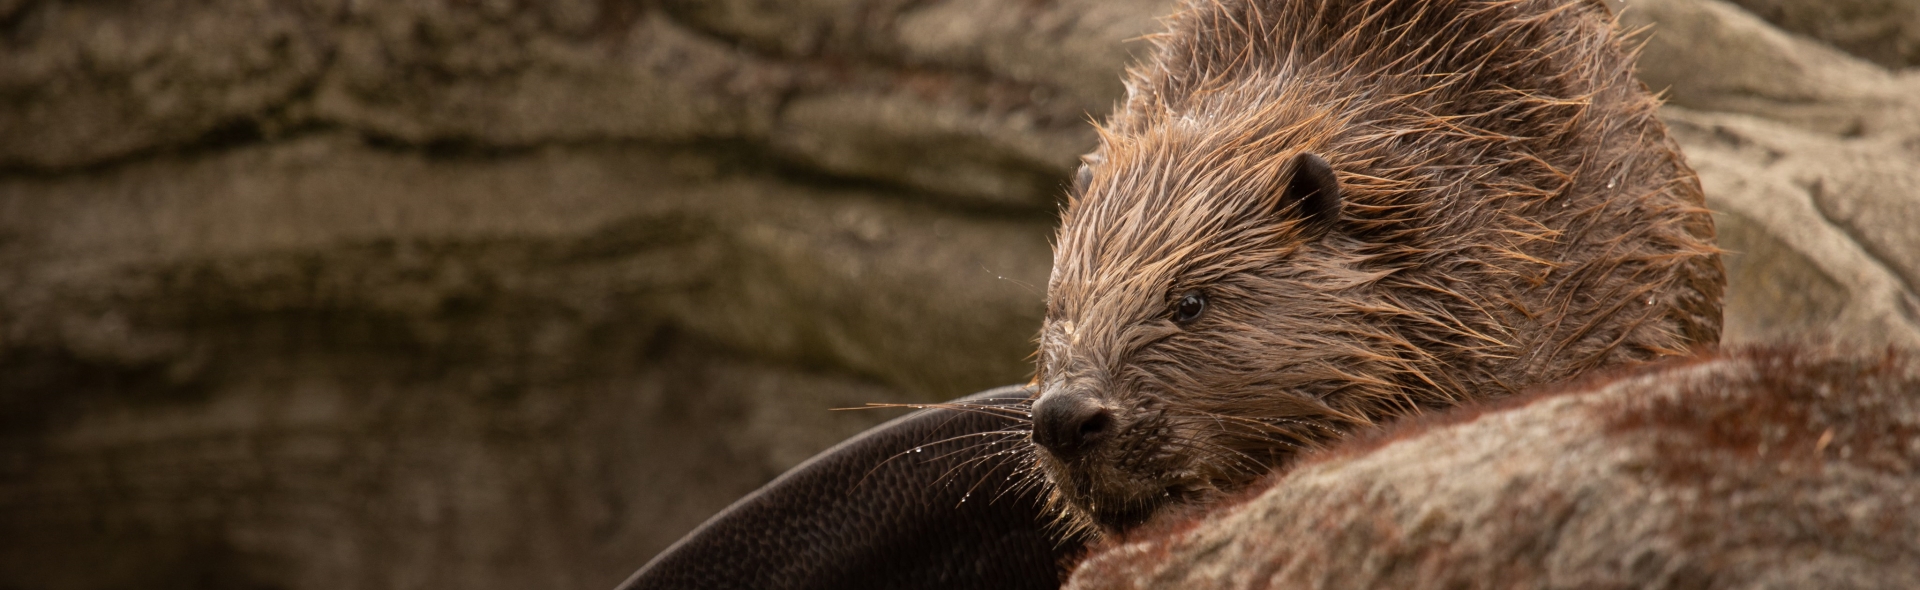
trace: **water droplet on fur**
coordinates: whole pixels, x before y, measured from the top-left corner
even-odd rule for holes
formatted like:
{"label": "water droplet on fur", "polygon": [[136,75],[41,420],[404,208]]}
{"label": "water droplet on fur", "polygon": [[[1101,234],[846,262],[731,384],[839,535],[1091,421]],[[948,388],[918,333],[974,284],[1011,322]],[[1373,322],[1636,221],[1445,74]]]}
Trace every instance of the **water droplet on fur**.
{"label": "water droplet on fur", "polygon": [[1609,180],[1606,186],[1607,189],[1611,189],[1615,188],[1617,184],[1617,180]]}
{"label": "water droplet on fur", "polygon": [[1655,298],[1650,295],[1646,301],[1646,305],[1652,306],[1655,302]]}

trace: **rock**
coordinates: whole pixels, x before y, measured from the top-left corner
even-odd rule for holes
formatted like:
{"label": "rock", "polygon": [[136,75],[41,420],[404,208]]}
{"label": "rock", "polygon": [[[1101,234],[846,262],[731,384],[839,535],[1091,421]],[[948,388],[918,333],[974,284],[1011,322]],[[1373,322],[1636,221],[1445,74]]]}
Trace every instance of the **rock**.
{"label": "rock", "polygon": [[1920,124],[1920,112],[1911,98],[1920,84],[1915,74],[1895,74],[1817,42],[1787,34],[1736,6],[1719,0],[1628,0],[1620,14],[1623,28],[1650,27],[1638,64],[1640,77],[1654,90],[1666,92],[1672,104],[1692,109],[1750,114],[1825,133],[1858,136],[1908,132]]}
{"label": "rock", "polygon": [[[1883,143],[1826,136],[1747,116],[1702,113],[1669,107],[1665,118],[1700,177],[1715,216],[1728,276],[1723,342],[1730,344],[1815,338],[1920,347],[1920,299],[1899,270],[1913,259],[1902,244],[1914,215],[1920,215],[1920,192],[1859,190],[1864,186],[1899,189],[1900,183],[1920,181],[1913,165],[1891,166]],[[1883,214],[1870,218],[1858,213],[1845,217],[1827,211],[1853,210],[1873,206]]]}
{"label": "rock", "polygon": [[[932,194],[1043,211],[1054,207],[1059,182],[1094,140],[1086,121],[1117,100],[1126,39],[1147,33],[1170,0],[1082,1],[1043,7],[1010,1],[989,5],[912,6],[883,0],[786,3],[770,11],[729,3],[672,3],[664,9],[576,0],[519,8],[497,3],[361,3],[325,0],[270,6],[239,0],[169,2],[122,6],[44,2],[8,8],[10,50],[0,60],[0,143],[0,168],[70,169],[153,151],[277,138],[314,129],[345,128],[406,146],[513,148],[582,141],[730,142],[790,158],[829,174],[894,183]],[[846,108],[874,109],[878,117],[847,116]]]}
{"label": "rock", "polygon": [[158,0],[133,4],[21,2],[0,11],[6,52],[0,52],[0,166],[70,168],[175,144],[195,142],[246,126],[249,121],[268,116],[309,89],[329,60],[330,42],[310,28],[316,16],[290,4],[250,2],[201,3],[184,0]]}
{"label": "rock", "polygon": [[1279,588],[1644,587],[1790,587],[1905,588],[1920,574],[1920,359],[1909,353],[1830,357],[1779,352],[1746,353],[1649,368],[1492,409],[1463,412],[1336,449],[1295,468],[1243,503],[1185,523],[1162,523],[1160,531],[1110,543],[1082,562],[1066,586],[1071,589]]}
{"label": "rock", "polygon": [[972,2],[905,2],[897,0],[792,0],[772,2],[753,0],[670,0],[668,9],[677,19],[717,35],[740,39],[771,54],[790,56],[859,57],[924,69],[994,73],[998,78],[1048,91],[1030,100],[1043,105],[1061,101],[1092,115],[1104,112],[1123,90],[1117,73],[1128,63],[1129,47],[1121,42],[1157,29],[1156,17],[1173,9],[1173,0],[1062,0],[1043,4],[1018,0],[983,0]]}
{"label": "rock", "polygon": [[[724,159],[646,149],[547,149],[510,157],[436,158],[372,149],[349,137],[319,136],[201,157],[141,163],[83,178],[19,178],[0,182],[0,233],[9,240],[5,298],[9,345],[55,348],[98,339],[102,360],[133,363],[152,355],[182,356],[197,327],[234,316],[349,310],[392,317],[398,334],[433,346],[450,345],[443,325],[486,320],[475,306],[557,308],[595,325],[623,309],[640,309],[702,338],[789,362],[839,366],[941,399],[1024,377],[1030,325],[1037,323],[1046,271],[1045,221],[972,216],[889,199],[868,191],[811,189],[732,169]],[[110,337],[85,337],[102,317],[127,326]],[[470,344],[514,348],[520,336],[500,333]]]}
{"label": "rock", "polygon": [[1920,5],[1904,0],[1734,0],[1737,4],[1784,30],[1817,39],[1886,68],[1895,69],[1920,65]]}
{"label": "rock", "polygon": [[1813,199],[1825,219],[1842,228],[1867,251],[1901,277],[1909,293],[1920,292],[1920,233],[1910,229],[1920,227],[1920,174],[1914,173],[1920,159],[1882,146],[1852,150],[1855,157],[1845,162],[1836,162],[1810,187]]}
{"label": "rock", "polygon": [[1038,166],[1033,163],[1057,158],[1057,154],[1083,152],[1093,139],[1090,125],[1072,133],[1047,133],[1031,118],[1002,116],[974,109],[945,107],[898,94],[822,93],[792,100],[770,142],[779,153],[826,171],[853,176],[890,179],[938,193],[972,196],[972,200],[1008,208],[1029,208],[1060,193],[1061,170],[1054,166]]}
{"label": "rock", "polygon": [[1724,340],[1729,343],[1824,338],[1920,346],[1920,297],[1916,295],[1913,223],[1920,215],[1920,155],[1907,146],[1920,142],[1920,76],[1887,71],[1817,43],[1781,32],[1736,6],[1716,0],[1630,0],[1622,14],[1625,24],[1652,26],[1641,62],[1642,77],[1654,88],[1668,87],[1674,104],[1663,114],[1703,181],[1727,255],[1729,281]]}
{"label": "rock", "polygon": [[[811,454],[888,416],[826,410],[876,401],[904,401],[896,391],[867,382],[744,358],[654,332],[623,333],[570,323],[563,313],[521,319],[536,336],[524,355],[566,354],[575,371],[527,359],[501,358],[492,371],[474,371],[443,347],[356,346],[316,347],[298,334],[382,331],[382,321],[341,315],[324,320],[280,321],[284,334],[206,334],[201,340],[240,340],[206,361],[218,373],[171,386],[150,385],[167,379],[74,359],[41,361],[41,369],[72,371],[26,407],[9,398],[7,410],[30,410],[48,421],[33,444],[8,443],[0,458],[0,535],[23,540],[0,547],[0,578],[18,588],[387,588],[445,584],[484,588],[612,588],[642,560],[723,506]],[[21,433],[18,415],[9,415],[9,438]],[[18,393],[18,372],[9,372],[8,396]],[[584,331],[580,343],[565,340],[568,330]]]}
{"label": "rock", "polygon": [[950,210],[866,189],[795,184],[768,167],[720,154],[630,146],[561,146],[503,153],[431,155],[370,144],[344,134],[317,134],[254,146],[146,159],[82,173],[0,178],[0,455],[0,535],[40,540],[0,548],[0,583],[23,587],[105,587],[158,579],[287,587],[387,587],[418,579],[480,587],[610,587],[648,557],[740,495],[831,443],[898,413],[829,411],[874,402],[928,402],[1023,379],[1047,268],[1046,218]]}
{"label": "rock", "polygon": [[336,47],[330,67],[315,81],[311,96],[288,107],[312,112],[305,125],[339,125],[408,144],[447,142],[510,147],[555,142],[625,139],[668,142],[698,140],[762,141],[771,128],[783,96],[793,89],[795,72],[781,63],[742,52],[724,41],[702,36],[653,13],[617,8],[617,4],[570,0],[524,9],[486,9],[498,3],[463,4],[435,2],[347,3],[328,33]]}

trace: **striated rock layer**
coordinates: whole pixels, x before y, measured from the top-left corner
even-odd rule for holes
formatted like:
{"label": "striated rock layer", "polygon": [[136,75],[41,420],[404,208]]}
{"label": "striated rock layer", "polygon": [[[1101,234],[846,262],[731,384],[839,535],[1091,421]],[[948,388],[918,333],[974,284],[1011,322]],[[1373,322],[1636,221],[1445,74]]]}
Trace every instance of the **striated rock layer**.
{"label": "striated rock layer", "polygon": [[722,2],[395,2],[196,0],[119,3],[0,0],[0,440],[0,538],[32,541],[0,543],[0,588],[606,588],[736,497],[835,442],[898,413],[830,411],[871,402],[927,402],[1025,379],[1047,271],[1047,236],[1060,180],[1094,136],[1086,120],[1116,97],[1128,39],[1151,29],[1156,2]]}

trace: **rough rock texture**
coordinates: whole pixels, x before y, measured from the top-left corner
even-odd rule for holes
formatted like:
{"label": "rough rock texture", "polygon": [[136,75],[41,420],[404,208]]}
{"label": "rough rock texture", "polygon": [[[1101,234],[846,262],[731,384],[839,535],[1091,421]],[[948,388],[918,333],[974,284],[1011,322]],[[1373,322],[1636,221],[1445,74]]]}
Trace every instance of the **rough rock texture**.
{"label": "rough rock texture", "polygon": [[521,147],[583,142],[738,142],[823,173],[881,180],[981,203],[1042,208],[1053,200],[1059,178],[1092,140],[1087,113],[1104,111],[1120,90],[1117,74],[1128,57],[1118,41],[1148,32],[1164,0],[1032,2],[909,2],[898,0],[629,2],[617,0],[566,0],[536,3],[438,0],[369,3],[340,0],[163,0],[137,3],[26,1],[0,4],[7,50],[0,85],[0,166],[49,170],[69,169],[189,145],[249,143],[318,128],[339,128],[406,146]]}
{"label": "rough rock texture", "polygon": [[1787,31],[1811,37],[1831,44],[1837,48],[1888,68],[1899,68],[1920,65],[1920,4],[1907,0],[1828,0],[1821,2],[1798,0],[1733,0],[1740,6]]}
{"label": "rough rock texture", "polygon": [[1293,470],[1256,497],[1173,531],[1113,544],[1080,564],[1068,588],[1575,588],[1906,588],[1920,575],[1920,358],[1910,353],[1839,357],[1751,352],[1661,366],[1527,401],[1516,408],[1452,417],[1462,423],[1409,426],[1380,442],[1355,444]]}
{"label": "rough rock texture", "polygon": [[1671,101],[1664,117],[1699,174],[1713,209],[1729,275],[1724,340],[1731,343],[1826,337],[1868,344],[1920,345],[1920,234],[1910,228],[1920,227],[1920,70],[1889,71],[1814,41],[1780,31],[1734,5],[1716,0],[1630,0],[1621,15],[1625,27],[1651,27],[1641,61],[1642,78],[1653,88],[1666,90]]}
{"label": "rough rock texture", "polygon": [[899,412],[831,412],[869,402],[933,401],[1027,378],[1059,183],[1094,136],[1086,121],[1116,98],[1129,38],[1149,31],[1160,2],[564,2],[163,0],[158,2],[0,1],[0,424],[0,588],[607,588],[725,504],[820,449]]}
{"label": "rough rock texture", "polygon": [[[928,401],[1027,378],[1060,184],[1093,137],[1088,123],[1116,101],[1129,39],[1152,30],[1171,0],[564,0],[555,2],[278,0],[0,0],[0,540],[0,588],[607,588],[731,499],[834,441],[892,414],[826,411],[865,402]],[[1730,255],[1729,338],[1784,338],[1835,325],[1846,339],[1912,341],[1915,327],[1915,73],[1883,69],[1882,47],[1904,47],[1906,3],[1745,2],[1788,32],[1722,1],[1636,0],[1627,22],[1657,24],[1643,64],[1652,86],[1671,88],[1668,120],[1701,172]]]}

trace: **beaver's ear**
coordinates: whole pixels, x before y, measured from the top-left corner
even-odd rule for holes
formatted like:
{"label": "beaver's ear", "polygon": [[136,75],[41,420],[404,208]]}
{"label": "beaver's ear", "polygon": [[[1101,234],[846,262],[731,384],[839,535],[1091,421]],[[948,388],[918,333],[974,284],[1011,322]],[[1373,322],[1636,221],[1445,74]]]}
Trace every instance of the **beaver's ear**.
{"label": "beaver's ear", "polygon": [[1084,197],[1092,179],[1092,167],[1105,161],[1101,152],[1096,151],[1082,156],[1081,160],[1082,164],[1077,168],[1070,195],[1075,198]]}
{"label": "beaver's ear", "polygon": [[1318,230],[1322,231],[1333,228],[1340,215],[1343,205],[1339,183],[1330,165],[1318,155],[1303,151],[1293,158],[1290,165],[1292,172],[1282,194],[1281,207],[1291,207],[1293,212]]}
{"label": "beaver's ear", "polygon": [[1085,196],[1087,189],[1091,182],[1092,176],[1092,171],[1090,165],[1086,163],[1082,163],[1077,170],[1071,189],[1071,196],[1078,198]]}

